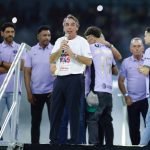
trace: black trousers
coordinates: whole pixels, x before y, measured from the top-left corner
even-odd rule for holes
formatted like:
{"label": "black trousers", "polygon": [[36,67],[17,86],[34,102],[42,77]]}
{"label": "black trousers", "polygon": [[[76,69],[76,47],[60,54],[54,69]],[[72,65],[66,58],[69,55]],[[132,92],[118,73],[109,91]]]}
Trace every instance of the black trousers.
{"label": "black trousers", "polygon": [[148,109],[148,102],[147,98],[144,99],[137,102],[135,102],[130,106],[127,107],[128,113],[128,117],[129,131],[132,145],[138,145],[140,141],[140,115],[141,113],[145,124],[145,120]]}
{"label": "black trousers", "polygon": [[37,143],[37,144],[39,143],[40,133],[40,126],[42,118],[42,113],[44,106],[45,102],[46,103],[48,111],[48,116],[50,121],[50,113],[51,93],[46,93],[48,94],[34,94],[35,97],[37,101],[36,101],[34,105],[32,103],[31,106],[31,143]]}
{"label": "black trousers", "polygon": [[51,111],[51,122],[50,139],[50,143],[53,144],[58,144],[58,136],[61,120],[63,113],[65,104],[67,106],[69,115],[70,115],[70,120],[71,138],[69,142],[69,144],[77,144],[78,140],[79,132],[80,114],[80,102],[81,96],[84,86],[84,76],[80,74],[74,74],[76,75],[71,74],[73,75],[61,76],[57,76],[57,77],[54,82],[54,87],[52,96]]}

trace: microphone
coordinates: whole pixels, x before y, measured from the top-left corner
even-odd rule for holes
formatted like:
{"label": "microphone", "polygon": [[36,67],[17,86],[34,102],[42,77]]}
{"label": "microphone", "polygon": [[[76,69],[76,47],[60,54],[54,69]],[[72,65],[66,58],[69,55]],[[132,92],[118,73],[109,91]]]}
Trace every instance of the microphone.
{"label": "microphone", "polygon": [[68,41],[69,34],[67,32],[64,37],[65,38],[63,39]]}

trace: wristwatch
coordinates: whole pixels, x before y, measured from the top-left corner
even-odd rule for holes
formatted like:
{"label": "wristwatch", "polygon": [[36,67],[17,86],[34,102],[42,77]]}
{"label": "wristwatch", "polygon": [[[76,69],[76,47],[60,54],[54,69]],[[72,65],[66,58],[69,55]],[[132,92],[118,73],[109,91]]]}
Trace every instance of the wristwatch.
{"label": "wristwatch", "polygon": [[110,44],[110,48],[113,48],[114,47],[113,44]]}
{"label": "wristwatch", "polygon": [[125,97],[130,95],[127,93],[126,93],[122,95],[126,96]]}

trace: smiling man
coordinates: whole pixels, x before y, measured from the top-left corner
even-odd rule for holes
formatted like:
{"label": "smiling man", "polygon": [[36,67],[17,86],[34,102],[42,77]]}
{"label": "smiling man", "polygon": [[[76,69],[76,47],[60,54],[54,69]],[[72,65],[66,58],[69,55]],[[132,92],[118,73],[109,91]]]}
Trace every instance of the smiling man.
{"label": "smiling man", "polygon": [[84,73],[86,65],[91,65],[92,60],[91,57],[89,45],[87,41],[82,37],[76,34],[79,28],[79,22],[76,17],[72,16],[74,15],[69,15],[64,19],[63,23],[63,27],[65,34],[66,35],[62,37],[57,40],[52,51],[52,54],[50,58],[50,62],[52,63],[56,62],[56,69],[57,75],[56,79],[54,83],[54,88],[52,97],[51,112],[51,120],[50,143],[54,144],[58,144],[58,135],[61,119],[64,109],[65,105],[67,106],[70,117],[71,138],[68,143],[73,144],[77,144],[79,133],[80,110],[80,99],[84,90]]}
{"label": "smiling man", "polygon": [[[8,23],[4,23],[1,27],[1,36],[3,37],[3,41],[0,45],[0,86],[1,86],[11,65],[15,57],[17,52],[20,45],[14,41],[15,33],[15,27],[13,23],[7,22]],[[10,109],[13,101],[14,85],[14,73],[10,80],[4,93],[1,101],[0,102],[0,123],[2,118],[2,116],[5,108],[6,106],[8,110]],[[15,139],[13,139],[12,134],[10,134],[9,139],[9,140],[13,141],[13,140],[17,140],[18,126],[19,112],[19,108],[18,110],[17,115],[17,125],[15,133],[16,136]],[[18,97],[19,101],[17,102],[20,102],[21,96],[21,79],[20,77],[19,88]],[[22,66],[23,64],[23,56],[22,58]],[[11,128],[11,123],[9,123],[10,125]],[[19,107],[19,105],[18,103],[18,109]]]}

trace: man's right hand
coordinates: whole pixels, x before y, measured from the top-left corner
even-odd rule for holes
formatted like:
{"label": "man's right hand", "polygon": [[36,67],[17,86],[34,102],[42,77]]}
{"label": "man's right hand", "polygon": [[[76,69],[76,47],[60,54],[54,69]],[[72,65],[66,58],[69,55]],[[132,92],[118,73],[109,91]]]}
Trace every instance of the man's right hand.
{"label": "man's right hand", "polygon": [[28,100],[31,104],[35,105],[36,101],[36,100],[35,96],[31,93],[32,94],[28,94]]}
{"label": "man's right hand", "polygon": [[108,47],[110,47],[111,44],[109,42],[102,38],[99,38],[99,42],[102,44],[103,44]]}
{"label": "man's right hand", "polygon": [[125,99],[127,106],[133,105],[131,104],[133,103],[132,100],[130,96],[125,96]]}
{"label": "man's right hand", "polygon": [[60,49],[63,50],[64,50],[68,48],[68,44],[67,46],[68,41],[66,40],[62,40],[62,41],[60,45]]}

